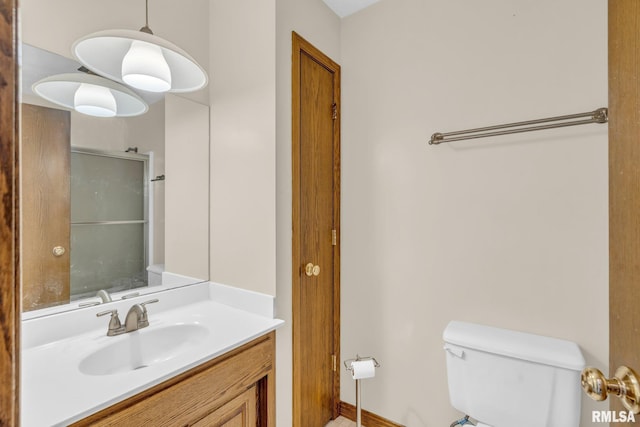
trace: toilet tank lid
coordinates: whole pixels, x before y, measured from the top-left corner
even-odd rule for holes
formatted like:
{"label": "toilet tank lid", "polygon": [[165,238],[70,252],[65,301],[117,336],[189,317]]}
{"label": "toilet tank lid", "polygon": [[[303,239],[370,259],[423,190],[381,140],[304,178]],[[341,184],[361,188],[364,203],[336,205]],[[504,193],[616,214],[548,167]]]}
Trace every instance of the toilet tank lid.
{"label": "toilet tank lid", "polygon": [[445,329],[443,334],[444,342],[485,352],[567,369],[579,371],[584,368],[585,360],[577,344],[570,341],[516,331],[459,321],[451,321]]}

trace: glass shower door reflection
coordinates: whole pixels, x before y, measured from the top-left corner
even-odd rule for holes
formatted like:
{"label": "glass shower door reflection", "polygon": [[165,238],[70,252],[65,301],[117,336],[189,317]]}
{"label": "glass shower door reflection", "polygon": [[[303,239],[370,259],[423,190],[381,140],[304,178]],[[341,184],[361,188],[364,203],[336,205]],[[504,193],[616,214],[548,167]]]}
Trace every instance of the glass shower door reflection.
{"label": "glass shower door reflection", "polygon": [[71,162],[71,300],[95,295],[98,290],[103,289],[113,292],[147,286],[148,244],[148,156],[128,153],[114,153],[72,148]]}

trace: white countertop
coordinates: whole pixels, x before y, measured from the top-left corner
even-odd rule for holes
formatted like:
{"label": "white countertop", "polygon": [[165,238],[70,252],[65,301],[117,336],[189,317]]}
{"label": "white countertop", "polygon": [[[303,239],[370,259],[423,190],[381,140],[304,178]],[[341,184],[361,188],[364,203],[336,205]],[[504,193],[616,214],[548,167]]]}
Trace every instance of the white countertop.
{"label": "white countertop", "polygon": [[[283,321],[226,305],[212,299],[214,285],[206,283],[160,293],[30,320],[23,322],[23,348],[21,354],[21,424],[26,427],[67,425],[160,383],[165,380],[221,355],[279,327]],[[79,362],[89,355],[120,340],[131,339],[130,334],[144,333],[179,324],[198,325],[207,329],[208,335],[185,351],[141,369],[106,375],[88,375],[80,371]],[[95,313],[109,309],[117,308],[123,323],[128,309],[134,304],[146,301],[152,298],[159,298],[160,302],[147,306],[149,326],[139,331],[112,337],[106,336],[109,316],[97,318]]]}

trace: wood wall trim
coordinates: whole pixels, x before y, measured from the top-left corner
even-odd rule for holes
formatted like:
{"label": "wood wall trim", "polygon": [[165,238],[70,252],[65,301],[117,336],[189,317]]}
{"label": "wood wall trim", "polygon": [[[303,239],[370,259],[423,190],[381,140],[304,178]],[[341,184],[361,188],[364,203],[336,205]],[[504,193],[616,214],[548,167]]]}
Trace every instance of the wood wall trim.
{"label": "wood wall trim", "polygon": [[[637,0],[608,0],[609,118],[609,319],[610,341],[609,345],[610,363],[610,377],[620,365],[626,365],[636,370],[640,369],[640,346],[637,333],[640,328],[640,310],[636,307],[640,297],[640,222],[638,218],[640,210],[640,117],[640,4]],[[612,398],[611,409],[617,411],[624,410],[618,398]],[[625,426],[640,426],[640,418],[634,423],[624,423]]]}
{"label": "wood wall trim", "polygon": [[[391,421],[380,416],[370,412],[363,409],[361,412],[362,420],[362,424],[368,427],[404,427],[404,426]],[[356,407],[341,400],[340,405],[340,415],[353,421],[356,421]]]}
{"label": "wood wall trim", "polygon": [[20,317],[19,238],[18,229],[19,207],[18,203],[19,195],[17,159],[18,155],[18,130],[17,97],[18,71],[16,58],[17,46],[17,0],[0,0],[0,180],[0,327],[2,335],[2,345],[0,351],[0,378],[2,378],[0,389],[0,426],[19,426],[19,333]]}
{"label": "wood wall trim", "polygon": [[299,290],[300,282],[299,271],[301,263],[300,256],[301,243],[299,235],[300,231],[300,205],[299,201],[300,185],[300,137],[300,97],[299,93],[300,81],[299,69],[300,65],[300,57],[296,42],[296,36],[294,32],[292,46],[292,163],[292,392],[293,396],[292,403],[292,414],[294,426],[299,420],[301,409],[297,397],[301,394],[298,367],[301,362],[299,355],[300,351],[299,346],[301,335],[297,324],[300,313],[300,294]]}

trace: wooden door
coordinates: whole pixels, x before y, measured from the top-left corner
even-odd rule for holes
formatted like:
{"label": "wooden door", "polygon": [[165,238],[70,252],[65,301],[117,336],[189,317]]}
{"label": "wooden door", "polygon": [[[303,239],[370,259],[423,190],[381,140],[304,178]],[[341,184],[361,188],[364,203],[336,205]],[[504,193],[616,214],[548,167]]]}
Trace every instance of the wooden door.
{"label": "wooden door", "polygon": [[340,67],[325,55],[294,33],[293,42],[292,164],[293,168],[293,404],[293,425],[301,427],[321,427],[338,415],[339,405],[339,189],[339,131]]}
{"label": "wooden door", "polygon": [[[609,376],[613,375],[619,366],[626,365],[640,373],[640,287],[640,3],[636,0],[609,0],[609,155],[609,235],[610,281],[609,285],[610,359]],[[611,409],[617,411],[623,410],[620,401],[612,396]],[[640,415],[635,423],[614,423],[611,425],[640,426]]]}
{"label": "wooden door", "polygon": [[3,337],[0,352],[0,426],[19,426],[19,377],[20,367],[19,342],[20,318],[19,227],[19,195],[17,159],[19,153],[18,144],[18,122],[17,99],[18,89],[17,32],[17,0],[0,0],[0,83],[0,201],[0,278],[0,331]]}
{"label": "wooden door", "polygon": [[33,105],[23,104],[21,133],[22,143],[21,163],[22,167],[22,231],[23,310],[26,311],[69,302],[70,290],[70,112]]}

